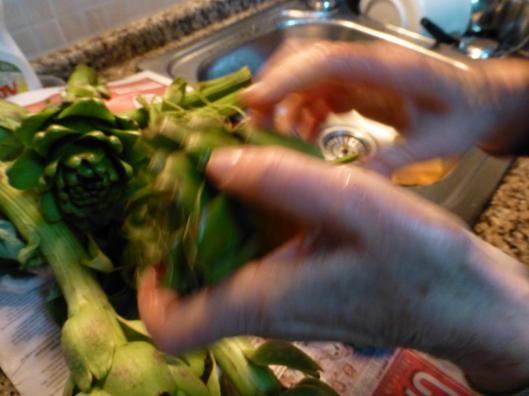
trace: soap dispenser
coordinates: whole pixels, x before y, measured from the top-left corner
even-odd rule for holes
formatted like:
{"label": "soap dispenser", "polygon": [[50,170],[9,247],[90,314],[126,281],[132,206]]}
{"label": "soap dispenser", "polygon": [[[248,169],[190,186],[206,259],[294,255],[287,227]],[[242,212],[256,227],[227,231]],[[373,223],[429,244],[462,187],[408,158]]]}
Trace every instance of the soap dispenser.
{"label": "soap dispenser", "polygon": [[20,49],[9,33],[5,24],[3,0],[0,0],[0,98],[5,98],[23,92],[35,89],[41,88],[41,84],[36,74]]}

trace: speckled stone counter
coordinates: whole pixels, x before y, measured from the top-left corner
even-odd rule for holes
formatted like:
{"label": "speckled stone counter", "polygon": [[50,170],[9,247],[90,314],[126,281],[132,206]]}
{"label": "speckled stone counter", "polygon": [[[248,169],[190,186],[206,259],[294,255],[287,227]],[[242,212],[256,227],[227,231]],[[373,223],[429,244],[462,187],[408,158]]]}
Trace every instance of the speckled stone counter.
{"label": "speckled stone counter", "polygon": [[143,58],[155,55],[157,51],[163,51],[180,46],[199,38],[260,10],[287,0],[188,0],[184,3],[170,7],[163,11],[147,17],[134,21],[123,27],[78,43],[63,50],[42,57],[32,62],[36,71],[41,74],[49,74],[66,78],[77,64],[86,63],[106,72],[106,76],[110,78],[118,78],[136,71],[136,63]]}
{"label": "speckled stone counter", "polygon": [[[179,47],[232,23],[258,10],[272,6],[285,0],[191,0],[183,5],[175,6],[152,16],[133,22],[126,26],[80,43],[62,51],[42,57],[33,62],[35,69],[42,74],[50,74],[66,78],[77,63],[87,63],[97,67],[108,80],[121,78],[135,72],[137,63],[146,58],[153,57],[170,49]],[[494,245],[529,266],[529,158],[520,158],[515,163],[502,182],[475,228],[475,232],[486,241]],[[12,396],[19,395],[0,369],[0,396]]]}
{"label": "speckled stone counter", "polygon": [[519,158],[515,163],[502,182],[480,220],[474,228],[476,233],[485,240],[529,266],[529,158]]}

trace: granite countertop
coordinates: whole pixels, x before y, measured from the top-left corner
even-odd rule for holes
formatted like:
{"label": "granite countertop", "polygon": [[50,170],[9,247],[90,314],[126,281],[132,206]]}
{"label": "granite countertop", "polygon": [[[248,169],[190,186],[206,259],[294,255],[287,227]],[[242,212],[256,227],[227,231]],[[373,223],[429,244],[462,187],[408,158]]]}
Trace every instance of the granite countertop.
{"label": "granite countertop", "polygon": [[[135,21],[126,26],[74,45],[64,50],[44,56],[34,61],[33,64],[38,73],[54,75],[66,78],[77,63],[88,63],[101,70],[104,76],[109,80],[121,78],[137,71],[136,66],[143,59],[153,57],[170,49],[177,48],[219,29],[257,11],[285,1],[281,0],[190,0],[182,5],[175,6],[149,17]],[[518,158],[506,175],[474,229],[477,235],[529,266],[529,158]],[[19,395],[0,369],[0,396],[12,396]]]}

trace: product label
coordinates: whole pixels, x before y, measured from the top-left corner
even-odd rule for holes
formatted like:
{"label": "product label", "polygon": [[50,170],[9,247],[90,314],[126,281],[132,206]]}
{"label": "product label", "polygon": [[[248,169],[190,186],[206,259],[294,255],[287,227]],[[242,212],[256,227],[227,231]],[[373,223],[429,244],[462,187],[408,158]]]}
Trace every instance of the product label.
{"label": "product label", "polygon": [[8,62],[0,61],[0,98],[6,98],[15,94],[23,92],[28,91],[27,83],[25,78],[21,70],[16,66]]}
{"label": "product label", "polygon": [[374,396],[472,396],[476,394],[455,380],[454,377],[444,372],[427,360],[415,352],[408,350],[400,350],[373,395]]}

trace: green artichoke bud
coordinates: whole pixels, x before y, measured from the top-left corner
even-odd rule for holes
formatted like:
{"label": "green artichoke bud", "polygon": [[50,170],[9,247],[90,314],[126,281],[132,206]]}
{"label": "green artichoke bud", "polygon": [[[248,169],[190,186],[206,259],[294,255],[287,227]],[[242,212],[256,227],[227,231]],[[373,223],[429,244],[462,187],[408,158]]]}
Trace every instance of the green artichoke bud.
{"label": "green artichoke bud", "polygon": [[[15,133],[26,148],[7,171],[11,185],[20,189],[38,189],[41,194],[41,202],[42,210],[48,222],[56,222],[63,219],[84,231],[97,230],[109,224],[112,220],[120,215],[132,176],[145,158],[145,154],[137,142],[140,135],[135,121],[114,116],[101,101],[91,98],[78,100],[72,104],[49,108],[24,120]],[[119,125],[127,121],[127,127],[137,128],[132,130],[119,129]]]}
{"label": "green artichoke bud", "polygon": [[[85,230],[96,229],[108,224],[122,204],[128,182],[132,176],[133,170],[131,166],[118,157],[122,146],[119,140],[113,136],[109,138],[102,132],[96,131],[85,135],[99,141],[101,144],[71,144],[62,156],[57,160],[48,164],[44,173],[44,179],[49,189],[54,195],[60,211],[68,220],[73,220],[78,227]],[[45,214],[51,214],[50,208],[46,208]],[[53,205],[50,195],[48,198],[51,204]],[[54,216],[47,216],[54,220]]]}

